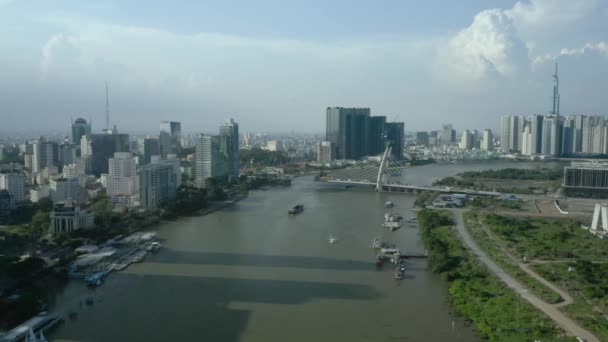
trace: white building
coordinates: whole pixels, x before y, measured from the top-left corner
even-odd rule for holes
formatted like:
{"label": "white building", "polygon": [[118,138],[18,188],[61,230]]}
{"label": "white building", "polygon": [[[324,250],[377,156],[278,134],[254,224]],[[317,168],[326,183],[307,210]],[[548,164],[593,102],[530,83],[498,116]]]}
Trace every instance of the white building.
{"label": "white building", "polygon": [[35,142],[34,141],[33,148],[32,172],[36,173],[48,166],[58,166],[59,161],[59,157],[58,144],[55,142],[49,142],[44,139],[45,138],[41,138]]}
{"label": "white building", "polygon": [[24,174],[12,173],[4,173],[0,175],[0,190],[7,190],[11,197],[11,200],[13,205],[25,202],[26,198],[26,183]]}
{"label": "white building", "polygon": [[322,141],[317,144],[317,161],[320,163],[331,163],[331,162],[334,158],[332,149],[332,145],[330,141]]}
{"label": "white building", "polygon": [[91,227],[94,225],[94,213],[90,212],[87,210],[83,210],[79,207],[74,205],[68,201],[65,203],[56,204],[53,211],[50,216],[49,233],[56,235],[58,234],[69,233],[79,229],[83,229]]}
{"label": "white building", "polygon": [[492,151],[494,148],[493,135],[491,130],[489,129],[484,129],[481,144],[481,150],[484,151]]}
{"label": "white building", "polygon": [[106,193],[111,199],[114,204],[130,204],[136,199],[132,198],[137,195],[139,191],[139,182],[137,174],[137,166],[135,160],[130,152],[114,152],[114,157],[109,159],[109,173],[106,177]]}
{"label": "white building", "polygon": [[87,197],[86,192],[78,183],[78,178],[72,177],[74,178],[62,178],[51,180],[49,185],[50,193],[50,197],[53,202],[60,202],[69,201],[80,202],[85,201]]}
{"label": "white building", "polygon": [[531,128],[531,125],[527,124],[524,129],[524,130],[522,134],[522,143],[521,154],[524,155],[530,156],[535,154],[533,150],[533,136]]}
{"label": "white building", "polygon": [[548,115],[544,117],[543,124],[542,135],[541,154],[548,156],[555,156],[559,154],[559,147],[558,124],[558,120],[557,116],[553,115]]}
{"label": "white building", "polygon": [[221,142],[222,136],[217,136],[201,135],[196,139],[195,166],[195,170],[196,174],[195,178],[197,187],[205,188],[207,178],[214,178],[218,179],[226,177],[228,174],[226,157],[221,150]]}
{"label": "white building", "polygon": [[47,185],[42,185],[29,191],[30,195],[30,201],[33,203],[37,203],[40,199],[50,197],[50,187]]}
{"label": "white building", "polygon": [[268,141],[266,145],[268,151],[279,151],[283,150],[283,146],[282,141],[276,140],[270,140],[272,141]]}
{"label": "white building", "polygon": [[78,178],[78,184],[84,187],[86,183],[86,178],[85,171],[82,164],[78,163],[73,163],[75,164],[65,165],[62,171],[62,176],[65,178]]}
{"label": "white building", "polygon": [[473,148],[473,135],[471,131],[467,130],[464,130],[461,137],[460,145],[459,145],[461,149],[469,150]]}
{"label": "white building", "polygon": [[139,178],[140,206],[144,209],[148,209],[161,207],[167,204],[176,197],[177,189],[177,176],[172,164],[163,162],[146,164],[139,169]]}

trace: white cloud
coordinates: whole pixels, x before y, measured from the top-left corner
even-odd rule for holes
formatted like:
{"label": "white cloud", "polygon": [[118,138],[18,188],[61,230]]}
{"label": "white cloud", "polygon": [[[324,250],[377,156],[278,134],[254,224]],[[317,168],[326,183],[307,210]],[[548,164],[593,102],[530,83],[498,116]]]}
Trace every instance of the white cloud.
{"label": "white cloud", "polygon": [[512,9],[506,11],[507,15],[512,17],[519,30],[525,31],[528,30],[543,30],[548,29],[554,32],[563,29],[567,29],[569,25],[585,18],[597,8],[600,3],[598,0],[530,0],[529,2],[521,1],[517,2]]}
{"label": "white cloud", "polygon": [[64,37],[63,33],[59,33],[52,36],[47,40],[43,46],[41,51],[42,57],[41,68],[43,73],[46,73],[49,67],[53,61],[53,53],[57,46],[63,43]]}
{"label": "white cloud", "polygon": [[517,71],[518,65],[525,56],[527,49],[524,42],[520,40],[514,27],[511,18],[499,9],[491,9],[478,13],[470,26],[460,32],[450,39],[445,49],[441,49],[438,62],[443,65],[447,65],[449,69],[463,78],[479,79],[489,74],[497,74],[503,76],[511,76]]}

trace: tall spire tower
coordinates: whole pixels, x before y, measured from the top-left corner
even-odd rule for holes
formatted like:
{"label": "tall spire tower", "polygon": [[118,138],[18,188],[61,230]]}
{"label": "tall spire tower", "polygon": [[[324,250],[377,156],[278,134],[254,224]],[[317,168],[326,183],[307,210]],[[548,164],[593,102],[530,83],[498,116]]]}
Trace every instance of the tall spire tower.
{"label": "tall spire tower", "polygon": [[552,114],[559,116],[560,99],[559,90],[558,65],[556,61],[555,66],[555,72],[553,76],[553,81],[554,85],[553,90],[553,105]]}
{"label": "tall spire tower", "polygon": [[106,130],[108,130],[110,129],[109,108],[109,99],[108,86],[108,82],[106,81],[105,93],[106,105]]}

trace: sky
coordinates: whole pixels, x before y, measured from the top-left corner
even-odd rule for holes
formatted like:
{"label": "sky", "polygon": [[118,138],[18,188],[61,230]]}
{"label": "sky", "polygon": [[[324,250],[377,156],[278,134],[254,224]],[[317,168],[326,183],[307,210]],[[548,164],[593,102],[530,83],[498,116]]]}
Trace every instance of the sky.
{"label": "sky", "polygon": [[239,121],[241,131],[322,133],[325,129],[325,110],[328,106],[369,107],[373,115],[384,115],[392,121],[404,121],[407,131],[439,129],[443,123],[453,123],[456,129],[498,129],[501,114],[545,114],[551,109],[552,79],[555,61],[559,62],[561,114],[605,115],[608,111],[608,0],[530,0],[512,1],[462,0],[458,1],[362,0],[236,0],[164,1],[0,0],[0,132],[68,129],[70,120],[80,116],[92,120],[94,130],[105,128],[105,83],[109,84],[110,120],[121,131],[156,131],[161,120],[181,121],[183,131],[213,131],[229,117]]}

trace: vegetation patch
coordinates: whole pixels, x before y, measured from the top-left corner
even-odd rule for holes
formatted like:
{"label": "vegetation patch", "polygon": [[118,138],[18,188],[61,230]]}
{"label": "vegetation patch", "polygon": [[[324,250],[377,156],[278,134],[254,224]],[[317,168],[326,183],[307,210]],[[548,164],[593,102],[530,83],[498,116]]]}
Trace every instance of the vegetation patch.
{"label": "vegetation patch", "polygon": [[462,244],[450,227],[453,222],[449,212],[424,209],[418,212],[418,218],[422,228],[422,238],[430,253],[428,262],[431,270],[439,274],[450,283],[448,291],[450,303],[457,312],[475,325],[481,337],[493,341],[527,341],[532,340],[557,341],[574,340],[565,337],[562,330],[540,312],[521,299],[496,278],[490,274]]}

